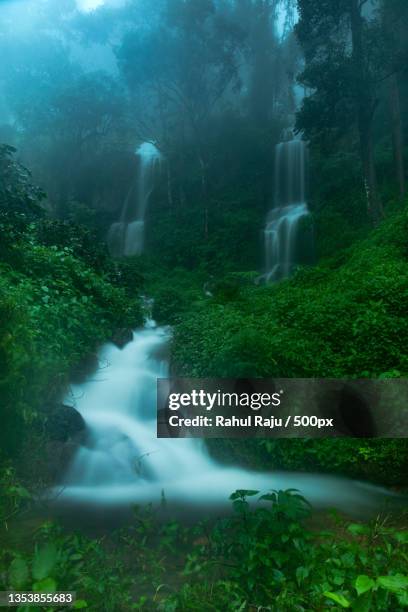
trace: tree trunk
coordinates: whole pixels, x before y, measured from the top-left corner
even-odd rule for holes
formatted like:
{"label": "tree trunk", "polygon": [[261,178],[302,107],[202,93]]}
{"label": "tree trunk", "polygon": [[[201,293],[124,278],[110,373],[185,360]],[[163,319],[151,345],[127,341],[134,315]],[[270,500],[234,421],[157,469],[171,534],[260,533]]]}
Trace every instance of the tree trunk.
{"label": "tree trunk", "polygon": [[396,60],[404,48],[405,31],[404,28],[404,17],[399,14],[398,5],[394,5],[390,0],[383,0],[382,5],[383,25],[385,33],[391,46],[392,54],[392,59],[391,66],[394,71],[389,80],[389,96],[390,110],[392,125],[392,136],[395,170],[395,174],[399,190],[399,194],[401,199],[405,196],[405,178],[404,155],[403,150],[404,144],[401,115],[400,92],[397,69],[401,69]]}
{"label": "tree trunk", "polygon": [[382,203],[378,191],[377,180],[374,159],[374,153],[372,129],[375,106],[371,90],[370,79],[366,68],[363,47],[363,19],[359,0],[350,0],[350,15],[352,39],[352,58],[354,66],[354,89],[360,144],[360,151],[367,202],[368,213],[374,224],[378,223],[383,215]]}
{"label": "tree trunk", "polygon": [[398,183],[400,198],[403,199],[405,195],[405,172],[403,148],[403,139],[399,89],[398,78],[396,74],[391,76],[390,91],[390,102],[392,122],[393,145],[396,176]]}
{"label": "tree trunk", "polygon": [[170,162],[168,160],[167,162],[167,195],[168,205],[170,209],[173,209],[174,198],[173,197],[172,179]]}

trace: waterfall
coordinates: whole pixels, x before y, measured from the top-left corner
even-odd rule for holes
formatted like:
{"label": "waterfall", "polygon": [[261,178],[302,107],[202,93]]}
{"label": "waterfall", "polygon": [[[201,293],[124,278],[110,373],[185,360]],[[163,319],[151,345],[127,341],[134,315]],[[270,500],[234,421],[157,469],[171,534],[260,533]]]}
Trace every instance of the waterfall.
{"label": "waterfall", "polygon": [[207,512],[215,508],[230,508],[228,497],[235,489],[254,489],[261,490],[296,488],[317,507],[337,507],[349,513],[365,514],[377,509],[387,496],[385,491],[376,487],[332,476],[294,473],[264,473],[223,466],[212,459],[206,450],[202,440],[189,438],[156,439],[156,379],[168,375],[168,347],[172,331],[165,327],[157,327],[149,317],[144,328],[134,332],[133,340],[121,350],[112,344],[102,347],[99,356],[100,369],[81,385],[73,386],[65,401],[73,406],[80,412],[86,423],[86,437],[77,451],[60,487],[56,488],[56,505],[96,508],[113,509],[114,513],[133,503],[150,503],[161,505],[164,498],[167,507],[174,511],[178,508],[184,512],[194,509],[193,517],[201,511]]}
{"label": "waterfall", "polygon": [[275,281],[289,277],[295,265],[302,263],[303,259],[299,242],[301,220],[308,216],[309,212],[306,201],[306,174],[308,153],[306,143],[299,138],[294,138],[291,130],[285,130],[282,142],[276,146],[275,155],[275,187],[274,208],[268,213],[266,225],[264,232],[265,258],[265,273],[262,279],[266,281]]}
{"label": "waterfall", "polygon": [[126,197],[122,210],[120,221],[112,224],[109,231],[107,240],[110,251],[113,256],[131,256],[140,255],[143,249],[145,217],[150,197],[154,187],[154,181],[156,169],[162,158],[161,154],[155,145],[149,142],[143,142],[136,151],[136,156],[138,164],[138,171]]}

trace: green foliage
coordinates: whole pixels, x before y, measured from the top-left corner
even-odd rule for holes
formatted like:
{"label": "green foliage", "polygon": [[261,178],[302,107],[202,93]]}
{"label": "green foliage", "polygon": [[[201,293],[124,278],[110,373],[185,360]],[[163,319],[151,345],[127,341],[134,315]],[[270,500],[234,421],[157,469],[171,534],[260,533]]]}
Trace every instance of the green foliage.
{"label": "green foliage", "polygon": [[[349,249],[313,268],[300,270],[291,280],[265,287],[243,285],[232,290],[231,286],[193,305],[176,328],[173,346],[173,359],[182,375],[199,377],[220,376],[270,377],[372,378],[407,375],[408,367],[406,340],[408,330],[406,316],[408,305],[408,262],[407,253],[408,209],[396,212],[367,238],[356,243]],[[278,467],[332,470],[362,477],[397,483],[404,482],[407,463],[407,446],[404,440],[367,441],[363,445],[357,440],[316,440],[298,445],[297,441],[273,440],[266,445],[273,466]],[[237,441],[233,457],[237,459],[243,450]]]}
{"label": "green foliage", "polygon": [[124,291],[113,286],[81,261],[74,257],[70,248],[66,247],[61,250],[54,246],[48,248],[25,241],[15,248],[19,260],[14,269],[0,263],[0,307],[4,310],[11,309],[14,315],[2,331],[0,345],[6,367],[1,373],[0,384],[3,416],[6,426],[1,429],[4,440],[3,449],[8,447],[15,420],[6,418],[7,414],[22,415],[27,423],[37,418],[47,405],[57,400],[68,380],[70,368],[88,354],[96,349],[98,344],[110,337],[118,327],[138,325],[142,322],[138,302],[128,300]]}
{"label": "green foliage", "polygon": [[285,572],[286,564],[298,565],[302,560],[302,548],[296,544],[302,535],[303,529],[299,521],[309,514],[306,501],[293,491],[273,491],[259,497],[259,502],[267,502],[270,506],[257,508],[252,512],[247,498],[257,496],[258,491],[239,490],[230,496],[236,516],[219,522],[212,533],[211,542],[211,556],[222,559],[230,567],[229,578],[238,584],[249,597],[248,601],[261,601],[271,599],[273,595],[269,583],[276,581],[278,585]]}
{"label": "green foliage", "polygon": [[99,242],[93,232],[83,225],[71,222],[52,219],[45,219],[37,223],[34,229],[34,238],[41,244],[45,246],[55,246],[61,249],[68,247],[71,251],[73,256],[84,261],[90,267],[100,272],[106,271],[109,267],[109,259],[106,247]]}
{"label": "green foliage", "polygon": [[[259,353],[270,376],[304,377],[376,377],[391,370],[407,373],[408,365],[404,340],[408,330],[405,316],[407,291],[406,232],[408,228],[408,212],[405,210],[391,218],[366,240],[355,244],[349,252],[344,254],[344,265],[340,267],[336,260],[323,263],[318,267],[301,270],[292,280],[265,287],[247,287],[240,292],[240,299],[222,304],[216,299],[207,299],[205,307],[191,313],[176,332],[175,356],[182,369],[192,375],[217,376],[217,355],[223,352],[232,356],[238,352],[241,341],[236,333],[254,334],[254,338],[258,338],[259,346],[250,346],[248,352],[252,355],[251,376],[262,376],[265,372],[258,369]],[[195,351],[192,345],[200,346],[201,352]]]}
{"label": "green foliage", "polygon": [[153,318],[160,324],[176,324],[182,320],[185,313],[188,313],[191,309],[192,305],[199,305],[203,299],[208,280],[208,275],[199,271],[191,272],[182,268],[174,268],[170,275],[166,269],[158,266],[155,262],[154,267],[148,274],[146,290],[149,296],[153,297]]}
{"label": "green foliage", "polygon": [[239,490],[230,495],[233,512],[224,518],[185,527],[174,521],[164,522],[152,508],[135,508],[133,520],[119,531],[102,538],[92,538],[66,532],[54,524],[46,523],[19,547],[5,543],[0,554],[0,585],[2,589],[34,590],[38,592],[77,591],[77,607],[110,612],[133,610],[190,611],[250,610],[263,608],[274,612],[287,610],[310,611],[350,609],[360,611],[399,612],[406,608],[408,592],[406,569],[408,531],[402,526],[390,527],[383,518],[367,523],[351,523],[333,515],[319,515],[319,528],[314,527],[309,505],[295,490],[273,491],[262,494],[254,490]]}
{"label": "green foliage", "polygon": [[405,573],[406,559],[407,531],[387,527],[381,522],[348,524],[338,520],[334,528],[318,532],[307,529],[308,505],[295,491],[276,491],[260,496],[258,502],[248,503],[259,492],[241,490],[231,496],[236,515],[218,521],[212,530],[204,529],[205,540],[188,556],[185,571],[189,581],[177,594],[162,602],[160,610],[250,610],[254,609],[307,611],[327,609],[338,610],[349,608],[357,611],[370,610],[402,610],[407,606],[408,578]]}
{"label": "green foliage", "polygon": [[340,438],[335,440],[329,438],[325,439],[266,439],[261,441],[259,453],[264,462],[270,463],[273,468],[300,471],[313,471],[346,474],[352,477],[384,483],[388,485],[406,485],[406,475],[408,467],[408,445],[405,440],[397,439],[374,439],[358,440],[351,438]]}
{"label": "green foliage", "polygon": [[9,464],[3,463],[0,478],[0,525],[7,528],[8,522],[25,508],[31,502],[32,498],[30,493],[19,481],[16,476],[15,469]]}
{"label": "green foliage", "polygon": [[[124,560],[119,553],[109,553],[103,548],[101,540],[92,540],[83,536],[66,534],[54,524],[45,524],[37,535],[33,550],[23,552],[7,547],[3,548],[0,559],[2,589],[30,590],[37,592],[53,593],[57,591],[77,591],[77,601],[73,609],[96,609],[111,612],[138,609],[132,602],[131,592],[132,578],[125,567]],[[50,607],[40,607],[48,610]]]}
{"label": "green foliage", "polygon": [[42,190],[33,185],[29,171],[21,165],[16,163],[13,156],[16,150],[12,147],[7,145],[0,145],[0,208],[2,215],[6,213],[21,212],[35,216],[41,216],[43,212],[40,206],[40,202],[45,196]]}
{"label": "green foliage", "polygon": [[109,279],[113,284],[122,288],[126,293],[129,298],[134,299],[135,295],[139,297],[145,291],[146,277],[146,270],[140,257],[136,257],[132,258],[125,258],[111,262],[109,274]]}
{"label": "green foliage", "polygon": [[205,211],[202,201],[195,199],[183,207],[179,206],[175,211],[155,206],[149,214],[147,226],[147,250],[159,258],[160,263],[168,268],[183,267],[189,270],[203,269],[210,273],[218,273],[222,271],[254,269],[258,266],[259,235],[260,225],[263,221],[264,211],[252,194],[248,194],[243,190],[239,192],[226,194],[218,200],[211,200],[208,204],[208,236],[205,231]]}
{"label": "green foliage", "polygon": [[49,406],[60,400],[68,382],[71,368],[120,328],[136,326],[142,322],[140,306],[135,294],[131,296],[122,288],[112,284],[113,273],[104,251],[86,228],[43,218],[40,206],[42,194],[32,187],[28,175],[12,160],[10,147],[0,151],[0,188],[2,195],[0,201],[0,229],[2,240],[0,252],[0,313],[3,319],[0,334],[0,411],[3,424],[0,436],[2,452],[7,454],[15,451],[33,425],[40,430]]}

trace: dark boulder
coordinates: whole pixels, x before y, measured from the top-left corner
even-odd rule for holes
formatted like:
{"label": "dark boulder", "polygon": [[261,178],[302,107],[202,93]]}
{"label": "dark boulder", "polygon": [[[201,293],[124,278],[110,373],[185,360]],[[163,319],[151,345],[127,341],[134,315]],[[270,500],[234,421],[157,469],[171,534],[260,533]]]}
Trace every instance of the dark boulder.
{"label": "dark boulder", "polygon": [[59,405],[52,411],[47,420],[47,429],[48,437],[52,440],[63,442],[79,437],[79,434],[83,433],[86,427],[84,419],[76,409],[72,407],[63,405]]}

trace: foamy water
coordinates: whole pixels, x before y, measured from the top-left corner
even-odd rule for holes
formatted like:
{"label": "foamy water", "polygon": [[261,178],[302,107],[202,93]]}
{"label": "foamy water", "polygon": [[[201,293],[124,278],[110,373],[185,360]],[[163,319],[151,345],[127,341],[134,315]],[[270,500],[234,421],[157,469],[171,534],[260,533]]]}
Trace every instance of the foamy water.
{"label": "foamy water", "polygon": [[195,439],[156,439],[156,379],[168,375],[167,349],[171,336],[170,328],[156,327],[150,320],[146,328],[135,332],[132,341],[122,350],[111,344],[104,346],[99,355],[100,369],[82,385],[73,386],[65,402],[75,406],[87,424],[87,436],[85,445],[80,447],[65,477],[59,499],[83,505],[115,506],[145,503],[159,504],[165,499],[167,505],[202,508],[227,506],[229,494],[237,489],[255,489],[263,492],[273,489],[298,489],[315,508],[335,507],[350,514],[366,514],[377,511],[383,502],[397,497],[380,488],[351,480],[326,475],[280,472],[264,473],[222,466],[210,457],[202,441]]}

